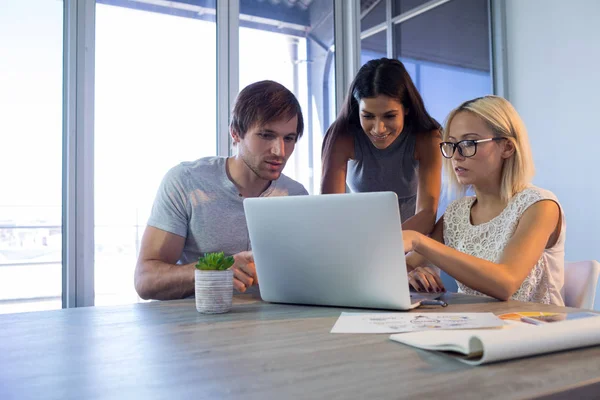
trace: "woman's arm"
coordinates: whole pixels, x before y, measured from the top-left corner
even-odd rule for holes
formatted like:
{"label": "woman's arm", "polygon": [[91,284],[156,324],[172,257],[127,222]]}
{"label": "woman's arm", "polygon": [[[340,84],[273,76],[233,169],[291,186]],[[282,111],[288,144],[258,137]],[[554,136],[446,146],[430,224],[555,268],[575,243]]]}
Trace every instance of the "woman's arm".
{"label": "woman's arm", "polygon": [[[411,251],[406,257],[407,273],[413,270],[416,268],[427,264],[428,260],[424,256],[420,254],[415,251]],[[443,221],[444,215],[438,220],[430,237],[434,240],[440,243],[444,244],[443,235]],[[410,235],[410,231],[405,232]],[[404,252],[407,252],[406,248]]]}
{"label": "woman's arm", "polygon": [[473,289],[501,300],[508,300],[519,288],[524,280],[536,264],[545,249],[555,242],[560,230],[560,211],[558,205],[552,200],[542,200],[529,207],[523,214],[514,234],[507,244],[498,263],[487,261],[458,251],[414,231],[403,232],[405,251],[412,250],[422,255],[429,261],[443,270],[459,281]]}
{"label": "woman's arm", "polygon": [[[443,283],[440,277],[439,270],[437,267],[432,266],[424,256],[414,251],[413,251],[406,256],[406,262],[409,284],[419,291],[421,290],[438,292],[439,291],[445,291]],[[443,244],[443,215],[437,222],[431,235],[432,239]]]}
{"label": "woman's arm", "polygon": [[323,157],[324,162],[322,169],[321,194],[346,193],[346,185],[347,165],[348,161],[354,157],[354,143],[352,135],[344,135],[337,138],[332,147],[331,154],[327,157]]}
{"label": "woman's arm", "polygon": [[415,159],[419,161],[418,178],[418,186],[416,206],[416,212],[414,216],[406,220],[402,225],[404,230],[414,230],[424,234],[429,234],[432,230],[435,222],[441,187],[441,175],[442,163],[439,145],[441,138],[440,132],[436,130],[422,135],[418,136],[415,147]]}

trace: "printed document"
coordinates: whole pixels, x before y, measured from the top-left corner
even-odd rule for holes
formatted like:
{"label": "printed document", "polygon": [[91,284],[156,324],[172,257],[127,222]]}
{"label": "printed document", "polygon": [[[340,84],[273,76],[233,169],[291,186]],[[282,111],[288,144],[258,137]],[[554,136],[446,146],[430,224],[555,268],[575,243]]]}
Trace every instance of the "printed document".
{"label": "printed document", "polygon": [[392,333],[436,330],[461,329],[500,328],[504,326],[504,322],[492,313],[409,313],[405,312],[397,313],[364,313],[342,312],[330,333]]}

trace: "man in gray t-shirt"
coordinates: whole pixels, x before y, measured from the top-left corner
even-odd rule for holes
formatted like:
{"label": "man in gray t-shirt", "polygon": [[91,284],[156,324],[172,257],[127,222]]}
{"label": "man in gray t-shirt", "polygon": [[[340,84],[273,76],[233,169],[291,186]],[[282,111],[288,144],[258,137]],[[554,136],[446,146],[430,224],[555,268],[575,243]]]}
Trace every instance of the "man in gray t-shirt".
{"label": "man in gray t-shirt", "polygon": [[239,93],[232,114],[230,133],[237,150],[236,157],[209,157],[177,165],[166,174],[159,188],[143,238],[135,273],[135,288],[141,298],[162,300],[184,298],[194,294],[194,265],[203,253],[223,251],[227,255],[234,255],[234,287],[242,292],[256,283],[256,275],[242,202],[245,197],[301,195],[309,194],[302,185],[281,173],[303,131],[303,117],[298,101],[292,93],[280,84],[272,81],[261,81],[248,86]]}

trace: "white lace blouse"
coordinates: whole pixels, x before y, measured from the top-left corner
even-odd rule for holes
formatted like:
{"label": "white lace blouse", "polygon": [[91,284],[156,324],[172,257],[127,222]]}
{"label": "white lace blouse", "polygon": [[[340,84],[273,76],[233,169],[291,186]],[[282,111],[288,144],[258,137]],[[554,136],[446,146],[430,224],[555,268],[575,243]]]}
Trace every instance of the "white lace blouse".
{"label": "white lace blouse", "polygon": [[[450,204],[444,215],[444,241],[446,245],[464,253],[496,263],[500,260],[503,250],[514,233],[521,216],[527,208],[539,201],[548,199],[556,202],[560,207],[562,225],[559,237],[554,246],[546,250],[511,299],[528,302],[536,302],[564,306],[563,294],[564,272],[564,250],[566,226],[562,208],[554,194],[546,190],[530,186],[512,197],[505,209],[496,217],[488,222],[477,225],[471,225],[470,212],[476,197],[464,197]],[[457,281],[459,292],[474,295],[482,294]]]}

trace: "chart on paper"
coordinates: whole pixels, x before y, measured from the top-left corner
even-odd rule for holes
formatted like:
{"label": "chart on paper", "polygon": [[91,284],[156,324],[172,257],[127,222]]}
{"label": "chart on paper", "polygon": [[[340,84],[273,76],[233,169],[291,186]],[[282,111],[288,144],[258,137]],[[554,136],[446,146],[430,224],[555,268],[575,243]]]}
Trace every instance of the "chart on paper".
{"label": "chart on paper", "polygon": [[330,333],[391,333],[408,332],[430,330],[463,329],[500,328],[504,326],[504,322],[492,313],[377,313],[356,313],[342,312],[332,329]]}

